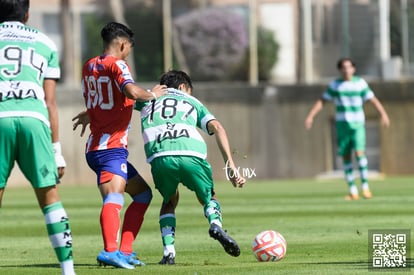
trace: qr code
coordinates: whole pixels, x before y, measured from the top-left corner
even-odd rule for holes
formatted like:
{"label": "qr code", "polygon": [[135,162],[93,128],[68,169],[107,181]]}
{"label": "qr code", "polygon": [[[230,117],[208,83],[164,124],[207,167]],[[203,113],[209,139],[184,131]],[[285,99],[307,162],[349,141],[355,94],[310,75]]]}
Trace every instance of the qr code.
{"label": "qr code", "polygon": [[369,241],[370,245],[370,267],[375,269],[384,268],[408,268],[410,267],[407,262],[407,258],[409,258],[410,230],[370,230],[368,235],[370,239]]}

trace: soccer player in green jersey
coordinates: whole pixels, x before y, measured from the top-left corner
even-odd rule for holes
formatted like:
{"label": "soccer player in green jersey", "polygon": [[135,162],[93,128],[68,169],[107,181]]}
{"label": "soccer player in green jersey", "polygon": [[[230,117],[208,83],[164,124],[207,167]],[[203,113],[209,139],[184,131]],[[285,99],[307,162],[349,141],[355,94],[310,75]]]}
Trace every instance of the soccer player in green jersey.
{"label": "soccer player in green jersey", "polygon": [[196,193],[198,199],[204,208],[204,213],[210,224],[209,233],[211,237],[219,241],[227,253],[233,256],[239,256],[240,250],[237,244],[222,228],[222,216],[219,203],[215,196],[211,168],[206,159],[207,150],[205,142],[198,131],[197,127],[210,135],[214,134],[225,163],[227,176],[235,187],[242,187],[246,180],[238,173],[231,155],[229,142],[225,130],[221,124],[208,110],[203,104],[194,97],[190,95],[192,91],[192,81],[186,73],[172,70],[162,75],[159,83],[168,87],[167,94],[149,102],[136,102],[136,109],[141,112],[141,124],[145,151],[147,159],[151,166],[151,170],[155,186],[163,197],[163,201],[160,211],[160,226],[164,248],[164,255],[159,264],[175,264],[175,230],[176,226],[175,209],[178,203],[178,186],[180,182],[185,186]]}
{"label": "soccer player in green jersey", "polygon": [[40,207],[45,219],[48,235],[60,263],[62,274],[74,274],[74,267],[72,255],[72,237],[68,217],[61,203],[56,185],[59,177],[63,176],[65,164],[58,137],[58,116],[55,95],[56,80],[60,78],[59,60],[56,46],[47,36],[38,30],[25,25],[29,15],[29,0],[0,0],[0,161],[0,206],[7,180],[16,161],[24,175],[30,182],[33,187]]}
{"label": "soccer player in green jersey", "polygon": [[365,153],[366,134],[365,133],[365,116],[363,108],[364,102],[368,101],[372,103],[381,116],[382,126],[389,127],[390,122],[387,113],[364,79],[354,76],[355,70],[355,65],[351,59],[347,58],[342,58],[337,62],[337,66],[342,78],[332,81],[327,89],[319,100],[314,104],[305,120],[305,128],[309,130],[312,126],[315,115],[322,110],[325,101],[334,101],[336,108],[336,125],[338,149],[338,153],[342,156],[346,180],[349,186],[349,195],[345,197],[348,200],[355,200],[359,198],[358,190],[355,184],[355,180],[353,175],[352,156],[354,150],[360,173],[363,197],[367,199],[372,197],[367,180],[368,162]]}

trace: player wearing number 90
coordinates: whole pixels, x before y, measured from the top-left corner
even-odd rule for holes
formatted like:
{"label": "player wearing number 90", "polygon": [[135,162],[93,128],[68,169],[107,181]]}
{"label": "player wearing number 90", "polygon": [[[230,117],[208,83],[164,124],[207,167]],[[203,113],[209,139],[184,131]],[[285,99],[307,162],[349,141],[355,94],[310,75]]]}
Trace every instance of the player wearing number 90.
{"label": "player wearing number 90", "polygon": [[[133,270],[134,265],[144,264],[136,258],[136,253],[132,250],[132,245],[141,226],[146,211],[152,198],[152,193],[150,188],[136,170],[127,160],[128,153],[127,148],[128,132],[135,100],[144,101],[159,97],[165,93],[167,86],[157,85],[149,92],[134,84],[129,67],[125,60],[128,56],[134,43],[133,32],[121,23],[111,22],[104,26],[101,32],[104,50],[103,54],[90,59],[84,64],[82,74],[82,89],[87,111],[78,115],[74,120],[79,119],[74,124],[74,130],[78,125],[83,124],[81,135],[85,132],[85,121],[90,123],[90,134],[86,146],[86,159],[89,166],[97,175],[97,182],[103,201],[100,217],[101,228],[104,244],[104,248],[97,257],[99,263]],[[120,212],[124,203],[124,190],[132,197],[132,201],[125,213],[119,248],[118,247],[118,234],[120,227]]]}
{"label": "player wearing number 90", "polygon": [[178,203],[178,186],[180,182],[195,193],[198,199],[203,206],[205,215],[210,224],[209,235],[219,241],[227,253],[233,256],[239,256],[240,250],[237,244],[222,228],[222,217],[220,207],[215,195],[211,167],[206,160],[207,148],[202,136],[198,133],[197,126],[210,135],[215,134],[216,140],[226,165],[227,176],[235,187],[242,187],[246,180],[238,174],[231,155],[229,142],[225,130],[221,124],[208,110],[201,102],[191,95],[192,89],[192,81],[185,72],[172,70],[161,76],[160,84],[168,85],[168,93],[157,100],[143,103],[137,102],[135,108],[141,112],[141,122],[145,153],[148,161],[151,165],[151,170],[155,186],[163,197],[159,220],[164,248],[164,255],[159,264],[175,264],[175,229],[176,225],[175,210]]}
{"label": "player wearing number 90", "polygon": [[62,270],[62,274],[74,274],[74,270],[72,254],[72,238],[68,218],[60,200],[56,185],[64,173],[65,162],[61,152],[58,131],[58,114],[55,98],[56,80],[60,78],[60,70],[57,49],[54,43],[44,34],[38,30],[26,25],[29,15],[29,0],[0,0],[0,167],[0,206],[7,180],[16,161],[24,175],[30,182],[34,189],[39,205],[42,210],[47,225],[49,238],[54,248]]}

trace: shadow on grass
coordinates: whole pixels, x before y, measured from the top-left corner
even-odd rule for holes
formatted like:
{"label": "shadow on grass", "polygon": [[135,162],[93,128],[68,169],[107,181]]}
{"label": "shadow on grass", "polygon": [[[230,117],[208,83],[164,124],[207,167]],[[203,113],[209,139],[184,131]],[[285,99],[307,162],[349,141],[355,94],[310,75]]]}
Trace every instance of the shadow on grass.
{"label": "shadow on grass", "polygon": [[346,265],[351,266],[357,269],[368,269],[368,261],[341,261],[335,262],[329,261],[331,262],[308,262],[304,264],[311,265]]}
{"label": "shadow on grass", "polygon": [[386,271],[395,270],[404,270],[412,268],[414,268],[414,258],[408,258],[406,262],[406,267],[391,267],[389,268],[385,267],[377,268],[373,268],[370,262],[366,261],[352,261],[324,262],[309,262],[303,264],[316,265],[347,265],[352,266],[358,268],[363,268],[375,270],[388,270]]}

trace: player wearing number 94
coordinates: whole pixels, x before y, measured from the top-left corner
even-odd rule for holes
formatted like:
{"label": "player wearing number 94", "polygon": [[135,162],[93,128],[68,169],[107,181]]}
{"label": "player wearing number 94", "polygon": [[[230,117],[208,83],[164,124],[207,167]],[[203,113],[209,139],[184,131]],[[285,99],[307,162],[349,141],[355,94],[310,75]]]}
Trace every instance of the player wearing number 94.
{"label": "player wearing number 94", "polygon": [[29,0],[0,0],[0,167],[0,206],[6,183],[16,161],[21,170],[33,187],[40,207],[43,213],[47,225],[49,237],[61,266],[62,274],[74,274],[74,270],[72,254],[72,238],[68,218],[60,200],[56,184],[58,180],[64,173],[65,162],[61,152],[58,131],[58,116],[55,98],[56,80],[60,78],[60,70],[57,49],[54,43],[42,32],[26,25],[29,17]]}

